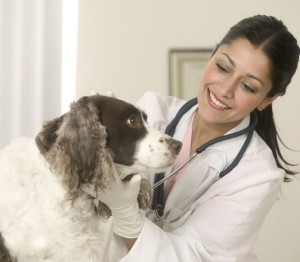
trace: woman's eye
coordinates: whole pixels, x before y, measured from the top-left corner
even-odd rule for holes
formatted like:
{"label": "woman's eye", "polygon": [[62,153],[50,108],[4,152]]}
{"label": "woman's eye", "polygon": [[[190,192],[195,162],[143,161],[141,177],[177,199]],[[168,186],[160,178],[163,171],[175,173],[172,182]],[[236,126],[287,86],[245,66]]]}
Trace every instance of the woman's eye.
{"label": "woman's eye", "polygon": [[229,71],[221,64],[217,63],[216,65],[219,71],[222,72],[226,73]]}
{"label": "woman's eye", "polygon": [[242,82],[242,85],[246,91],[251,93],[255,93],[255,89],[253,88],[248,84],[244,82]]}
{"label": "woman's eye", "polygon": [[132,128],[136,128],[140,127],[141,124],[138,118],[136,117],[138,116],[133,115],[131,116],[127,119],[127,125],[131,127]]}

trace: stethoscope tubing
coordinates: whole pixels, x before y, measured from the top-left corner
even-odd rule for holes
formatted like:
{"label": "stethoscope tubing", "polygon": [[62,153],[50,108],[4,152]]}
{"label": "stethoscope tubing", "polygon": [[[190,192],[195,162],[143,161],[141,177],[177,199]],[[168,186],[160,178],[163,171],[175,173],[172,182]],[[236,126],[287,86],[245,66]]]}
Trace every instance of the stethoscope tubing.
{"label": "stethoscope tubing", "polygon": [[[197,155],[202,153],[209,147],[217,143],[228,140],[234,138],[235,138],[248,133],[249,134],[246,139],[244,143],[243,148],[248,146],[249,143],[251,139],[257,122],[257,117],[255,116],[257,115],[253,116],[248,127],[247,127],[242,130],[232,133],[213,139],[196,149],[196,151],[189,156],[187,160],[186,160],[175,170],[167,176],[156,183],[152,186],[153,190],[165,182],[167,180],[178,173],[183,167],[194,159]],[[233,162],[234,164],[239,161],[246,148],[244,150],[240,150],[236,158]],[[232,167],[225,173],[223,172],[224,170],[220,173],[218,177],[222,177],[227,174],[227,173],[233,169],[233,167]]]}
{"label": "stethoscope tubing", "polygon": [[[222,136],[214,139],[206,143],[197,149],[194,153],[190,155],[188,159],[183,163],[175,170],[167,176],[154,184],[152,187],[154,189],[163,184],[167,180],[178,173],[183,167],[194,159],[197,155],[202,153],[211,146],[217,143],[231,139],[243,135],[248,134],[242,147],[235,158],[232,162],[228,167],[224,166],[224,168],[215,178],[210,185],[207,185],[205,189],[201,191],[201,193],[196,194],[192,201],[186,206],[179,216],[174,219],[170,220],[165,219],[162,215],[158,212],[163,210],[156,209],[154,210],[157,218],[164,223],[168,224],[173,223],[179,220],[187,211],[198,198],[209,189],[211,185],[230,172],[239,162],[247,148],[250,142],[254,132],[257,121],[257,115],[254,113],[251,118],[249,126],[239,131]],[[226,156],[225,158],[225,164],[227,161]],[[210,149],[219,151],[218,149],[214,149]]]}

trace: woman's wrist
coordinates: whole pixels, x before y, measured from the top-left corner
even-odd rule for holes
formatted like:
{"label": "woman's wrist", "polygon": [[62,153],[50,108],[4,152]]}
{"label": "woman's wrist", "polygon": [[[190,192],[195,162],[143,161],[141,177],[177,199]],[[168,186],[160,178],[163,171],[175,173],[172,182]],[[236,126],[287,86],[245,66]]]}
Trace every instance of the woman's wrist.
{"label": "woman's wrist", "polygon": [[137,201],[134,203],[129,207],[123,210],[112,210],[113,223],[114,227],[114,232],[118,235],[124,238],[131,239],[137,238],[140,234],[144,225],[145,218],[145,214],[144,211],[139,209]]}

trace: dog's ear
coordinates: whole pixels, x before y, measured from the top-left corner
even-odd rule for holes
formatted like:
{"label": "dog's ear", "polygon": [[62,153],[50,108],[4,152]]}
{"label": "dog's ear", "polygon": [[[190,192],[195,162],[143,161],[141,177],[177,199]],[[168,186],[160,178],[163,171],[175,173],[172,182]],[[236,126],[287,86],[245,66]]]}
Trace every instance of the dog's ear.
{"label": "dog's ear", "polygon": [[55,142],[57,138],[57,134],[56,133],[60,126],[63,121],[64,114],[62,116],[53,120],[45,122],[41,130],[38,134],[35,139],[37,145],[41,153],[44,155],[49,151],[51,147]]}
{"label": "dog's ear", "polygon": [[[71,200],[75,200],[81,193],[81,187],[85,184],[94,184],[97,193],[99,189],[103,190],[107,188],[113,178],[110,173],[113,163],[106,145],[106,134],[105,127],[100,123],[98,110],[92,101],[88,97],[84,97],[75,102],[70,105],[70,111],[64,115],[58,129],[54,134],[55,142],[45,156],[54,172],[62,177],[63,182],[68,191]],[[51,136],[48,136],[50,141]]]}

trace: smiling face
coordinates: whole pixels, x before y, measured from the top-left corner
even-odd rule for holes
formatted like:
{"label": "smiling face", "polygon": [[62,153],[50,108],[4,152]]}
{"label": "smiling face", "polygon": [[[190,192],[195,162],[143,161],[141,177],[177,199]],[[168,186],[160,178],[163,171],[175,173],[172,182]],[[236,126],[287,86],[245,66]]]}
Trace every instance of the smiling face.
{"label": "smiling face", "polygon": [[224,131],[229,130],[235,126],[246,116],[256,108],[264,109],[277,97],[266,97],[271,89],[270,68],[269,60],[262,50],[255,47],[246,39],[240,38],[227,45],[221,45],[216,52],[211,58],[204,71],[201,81],[198,95],[199,107],[198,111],[200,119],[208,125],[220,125]]}

